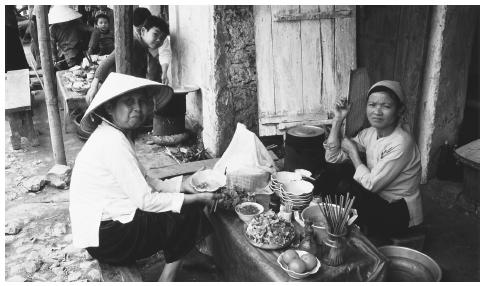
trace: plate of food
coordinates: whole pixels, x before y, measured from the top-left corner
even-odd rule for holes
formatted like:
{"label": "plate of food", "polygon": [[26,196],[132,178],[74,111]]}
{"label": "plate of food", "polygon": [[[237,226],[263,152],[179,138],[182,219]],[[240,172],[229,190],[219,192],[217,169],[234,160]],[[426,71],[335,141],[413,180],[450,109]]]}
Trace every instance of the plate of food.
{"label": "plate of food", "polygon": [[245,235],[248,240],[253,246],[263,249],[271,250],[284,248],[290,245],[295,236],[294,226],[290,223],[279,217],[271,209],[269,211],[256,215],[249,223],[245,232]]}
{"label": "plate of food", "polygon": [[195,173],[191,178],[190,185],[198,192],[213,192],[226,185],[226,176],[221,173],[211,169],[202,170]]}

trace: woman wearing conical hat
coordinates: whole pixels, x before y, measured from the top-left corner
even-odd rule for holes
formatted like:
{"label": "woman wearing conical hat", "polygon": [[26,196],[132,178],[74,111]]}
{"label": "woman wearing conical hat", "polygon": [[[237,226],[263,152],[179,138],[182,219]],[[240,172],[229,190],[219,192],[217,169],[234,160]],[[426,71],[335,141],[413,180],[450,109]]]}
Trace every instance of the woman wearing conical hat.
{"label": "woman wearing conical hat", "polygon": [[83,55],[83,50],[87,47],[85,39],[90,32],[89,28],[79,20],[82,16],[82,15],[68,6],[61,5],[57,5],[50,8],[48,16],[52,50],[54,62],[57,62],[56,67],[59,69],[66,69],[82,63]]}
{"label": "woman wearing conical hat", "polygon": [[[72,226],[73,243],[76,247],[85,248],[95,258],[102,262],[113,264],[127,264],[139,259],[150,256],[162,250],[167,261],[159,281],[173,281],[181,260],[193,247],[209,233],[209,225],[201,210],[202,206],[220,198],[220,194],[206,193],[194,193],[193,188],[181,180],[161,181],[148,177],[134,150],[133,132],[140,126],[154,108],[153,96],[162,93],[163,86],[159,83],[145,79],[112,72],[107,78],[81,120],[81,125],[89,121],[97,127],[85,144],[76,159],[71,179],[70,192],[70,214]],[[170,100],[170,96],[157,97],[159,107],[164,105]]]}
{"label": "woman wearing conical hat", "polygon": [[367,96],[366,115],[371,126],[361,131],[353,138],[341,137],[341,126],[348,112],[349,107],[345,100],[337,101],[331,131],[324,145],[325,151],[325,158],[328,163],[328,168],[319,178],[315,189],[324,195],[344,194],[348,192],[356,197],[353,207],[358,210],[358,218],[356,222],[367,229],[372,234],[392,235],[406,232],[409,228],[421,224],[423,220],[421,196],[419,189],[421,175],[420,154],[417,146],[404,122],[405,116],[405,96],[400,83],[396,81],[385,80],[376,83],[369,89]]}

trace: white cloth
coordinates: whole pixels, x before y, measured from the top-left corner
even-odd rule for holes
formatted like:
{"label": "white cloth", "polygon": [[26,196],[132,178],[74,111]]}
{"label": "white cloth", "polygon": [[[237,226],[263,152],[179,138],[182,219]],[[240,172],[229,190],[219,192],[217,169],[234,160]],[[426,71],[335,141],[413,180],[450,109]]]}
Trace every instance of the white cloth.
{"label": "white cloth", "polygon": [[[180,178],[169,181],[163,183],[151,178],[145,180],[145,171],[135,155],[133,143],[119,130],[103,122],[98,127],[93,133],[77,156],[71,179],[70,192],[70,206],[69,206],[74,246],[81,248],[99,246],[99,230],[100,222],[104,220],[113,220],[128,224],[133,219],[136,209],[151,212],[165,212],[170,211],[179,213],[184,200],[184,194],[179,193],[181,182]],[[161,193],[158,188],[163,188]],[[151,185],[156,185],[154,189]]]}
{"label": "white cloth", "polygon": [[[406,202],[410,216],[409,227],[417,225],[423,221],[422,202],[419,186],[421,177],[420,153],[416,144],[409,133],[399,126],[388,136],[381,138],[377,138],[377,130],[372,127],[363,130],[352,139],[359,144],[358,148],[366,153],[367,165],[363,164],[357,167],[353,178],[366,189],[376,193],[388,202],[392,202],[403,198]],[[339,163],[349,159],[348,155],[341,150],[340,146],[330,146],[325,142],[324,146],[326,150],[325,157],[327,162],[334,163]]]}

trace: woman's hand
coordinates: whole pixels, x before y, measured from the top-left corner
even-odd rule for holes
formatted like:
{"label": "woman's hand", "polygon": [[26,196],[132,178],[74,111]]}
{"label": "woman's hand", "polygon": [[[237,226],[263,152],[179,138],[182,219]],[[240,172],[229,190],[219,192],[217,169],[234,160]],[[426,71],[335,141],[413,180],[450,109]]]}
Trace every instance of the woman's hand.
{"label": "woman's hand", "polygon": [[334,120],[336,120],[343,121],[346,117],[348,113],[350,108],[350,104],[349,104],[347,99],[345,98],[339,98],[336,102],[335,106],[334,115]]}
{"label": "woman's hand", "polygon": [[186,178],[182,181],[181,189],[180,192],[190,194],[194,194],[198,193],[192,186],[190,183],[191,181],[192,176],[190,176]]}

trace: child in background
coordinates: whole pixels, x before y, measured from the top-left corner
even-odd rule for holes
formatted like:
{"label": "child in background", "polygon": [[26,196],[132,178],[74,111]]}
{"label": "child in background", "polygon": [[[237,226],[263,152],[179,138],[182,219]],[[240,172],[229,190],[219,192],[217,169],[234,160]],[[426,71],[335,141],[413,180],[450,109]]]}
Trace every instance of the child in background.
{"label": "child in background", "polygon": [[97,11],[95,18],[96,27],[91,36],[89,44],[88,53],[89,55],[94,54],[104,55],[109,54],[114,50],[114,34],[110,27],[109,16],[101,11]]}

